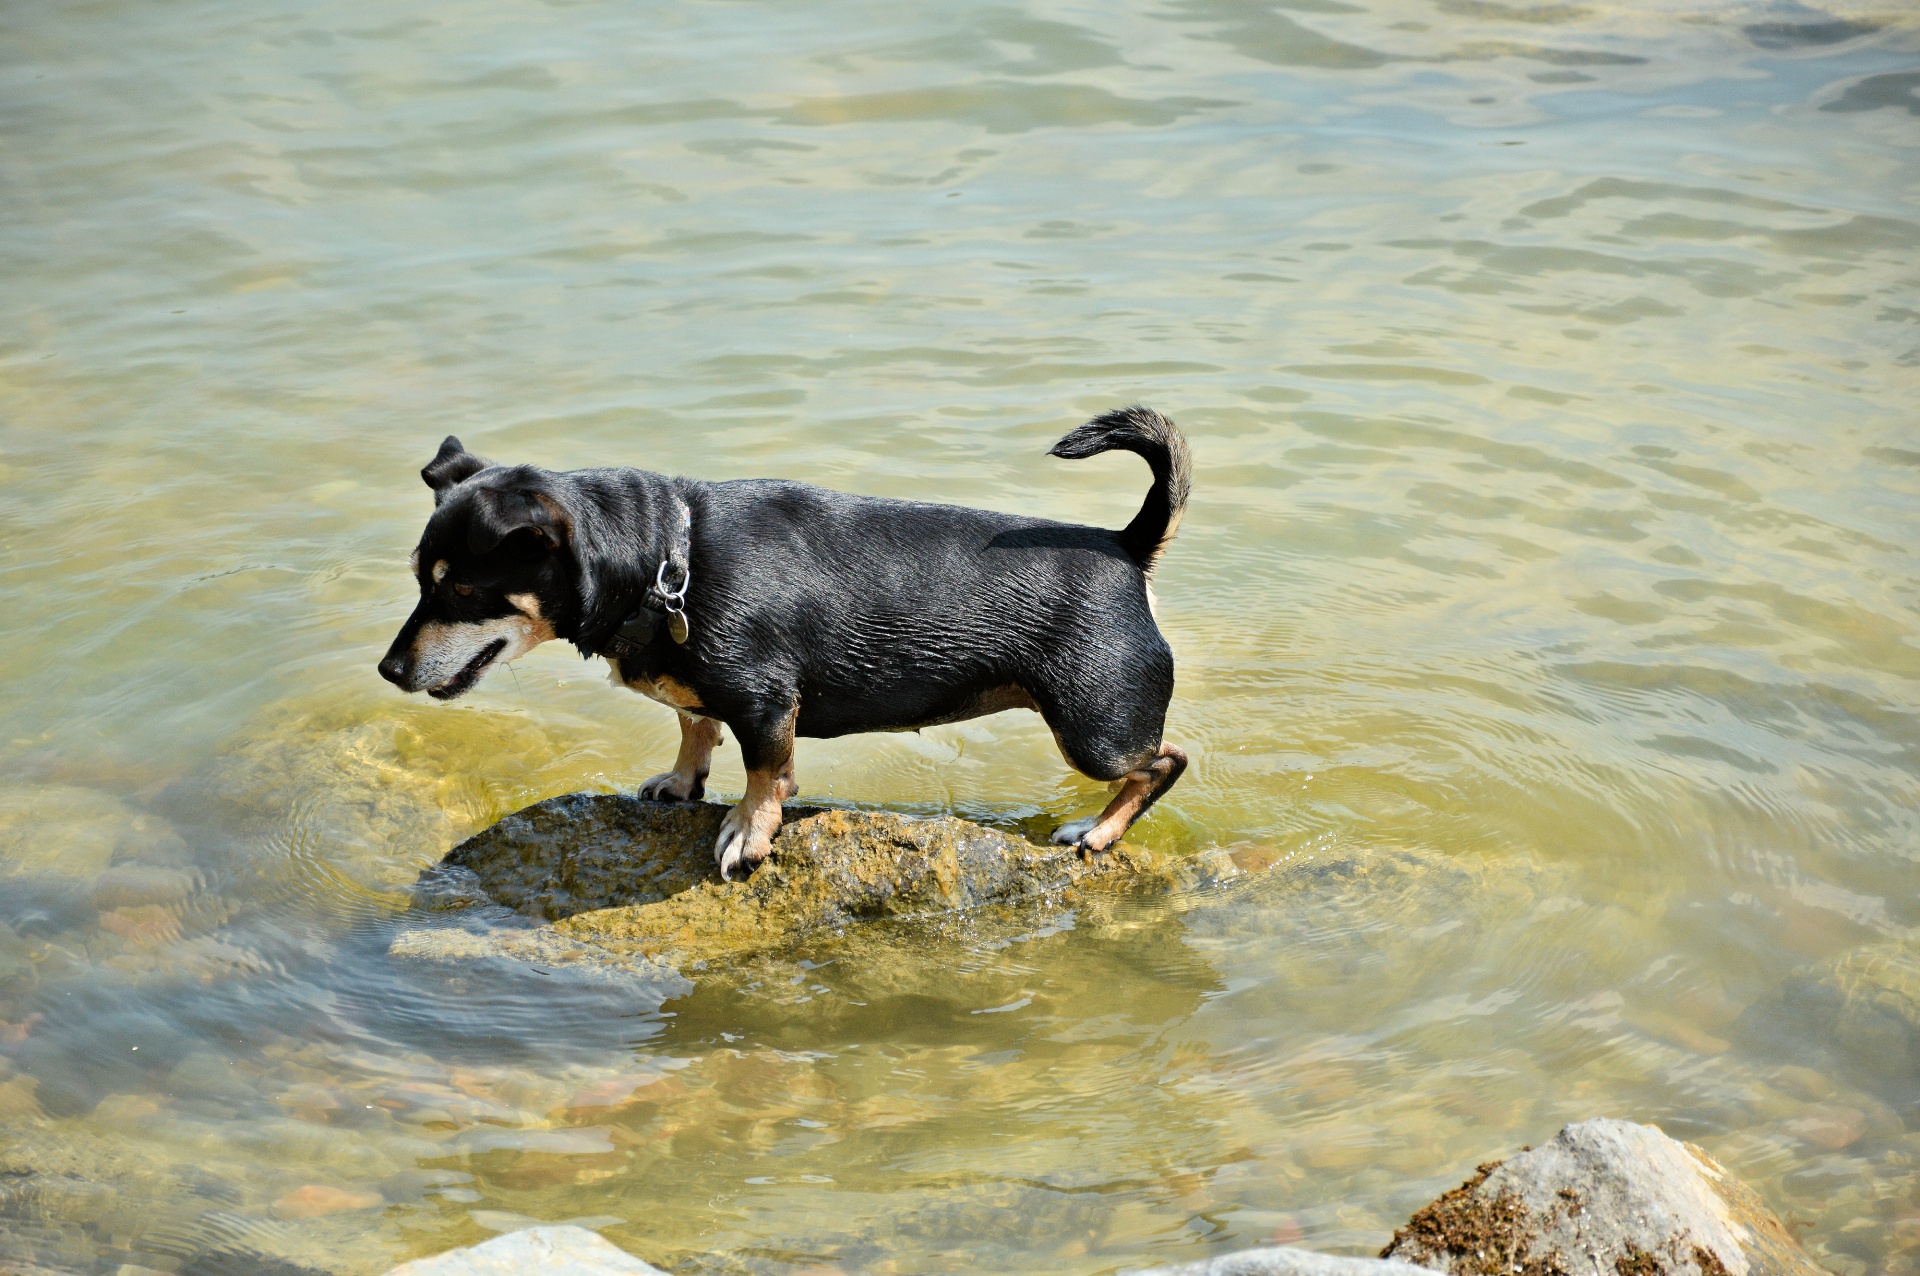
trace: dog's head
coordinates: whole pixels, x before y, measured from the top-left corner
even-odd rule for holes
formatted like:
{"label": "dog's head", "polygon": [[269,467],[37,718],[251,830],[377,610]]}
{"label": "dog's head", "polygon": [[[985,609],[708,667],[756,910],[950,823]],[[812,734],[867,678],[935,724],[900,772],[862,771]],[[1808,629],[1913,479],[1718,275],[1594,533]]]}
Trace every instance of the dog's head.
{"label": "dog's head", "polygon": [[572,531],[563,505],[549,492],[548,474],[531,467],[499,467],[469,452],[451,435],[420,474],[435,495],[436,508],[416,549],[413,566],[420,588],[420,600],[377,668],[382,676],[408,693],[423,690],[437,699],[453,699],[471,688],[493,665],[516,658],[574,627],[574,563],[567,549]]}

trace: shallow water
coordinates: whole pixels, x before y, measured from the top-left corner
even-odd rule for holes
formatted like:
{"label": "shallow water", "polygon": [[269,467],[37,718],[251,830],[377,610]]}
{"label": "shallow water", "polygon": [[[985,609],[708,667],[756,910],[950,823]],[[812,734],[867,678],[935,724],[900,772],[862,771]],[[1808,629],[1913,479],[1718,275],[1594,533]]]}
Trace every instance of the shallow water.
{"label": "shallow water", "polygon": [[[583,1218],[646,1259],[687,1272],[1116,1271],[1279,1239],[1357,1254],[1478,1162],[1596,1113],[1656,1121],[1744,1174],[1838,1273],[1920,1271],[1920,1025],[1920,817],[1920,429],[1920,32],[1900,6],[1183,0],[1153,6],[523,3],[143,5],[13,5],[0,19],[5,219],[0,225],[0,610],[0,1170],[0,1255],[83,1272],[317,1269],[362,1274],[532,1219]],[[1135,838],[1171,854],[1228,845],[1248,872],[1219,888],[1031,917],[1016,931],[884,928],[669,988],[389,958],[414,876],[463,834],[544,795],[633,785],[672,755],[671,717],[550,647],[451,707],[403,700],[371,667],[409,606],[405,558],[429,505],[414,473],[450,430],[487,455],[557,467],[620,462],[714,478],[764,474],[1121,525],[1147,483],[1132,457],[1068,465],[1042,453],[1091,412],[1137,398],[1173,414],[1194,440],[1197,496],[1157,586],[1181,678],[1169,728],[1195,766]],[[799,778],[808,797],[1042,824],[1098,803],[1027,714],[907,735],[802,742]],[[729,747],[716,788],[743,784]]]}

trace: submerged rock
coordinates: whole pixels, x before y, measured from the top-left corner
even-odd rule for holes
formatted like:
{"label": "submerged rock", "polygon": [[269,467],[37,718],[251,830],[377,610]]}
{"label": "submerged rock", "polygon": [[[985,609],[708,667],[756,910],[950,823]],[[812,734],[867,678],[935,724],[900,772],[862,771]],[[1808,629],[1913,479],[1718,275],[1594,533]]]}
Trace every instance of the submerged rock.
{"label": "submerged rock", "polygon": [[139,811],[115,796],[97,790],[67,785],[37,785],[0,789],[0,878],[37,878],[81,882],[108,871],[110,865],[123,860],[175,861],[185,852],[185,845],[166,821]]}
{"label": "submerged rock", "polygon": [[[490,902],[551,923],[558,938],[620,954],[684,963],[768,950],[801,935],[877,918],[919,916],[1038,896],[1056,896],[1096,880],[1176,879],[1167,865],[1148,853],[1124,846],[1086,860],[1074,848],[1036,845],[1018,836],[953,817],[918,818],[887,812],[792,808],[767,861],[745,882],[722,882],[710,852],[727,807],[709,803],[658,803],[621,795],[573,795],[538,803],[460,844],[420,880],[415,902],[432,909]],[[394,950],[422,955],[429,946],[410,931]]]}
{"label": "submerged rock", "polygon": [[1892,1084],[1889,1096],[1908,1094],[1913,1077],[1920,1074],[1920,946],[1909,939],[1896,939],[1858,947],[1794,975],[1744,1014],[1740,1030],[1751,1040],[1772,1048],[1786,1042],[1804,1051],[1810,1046],[1836,1048],[1865,1072]]}
{"label": "submerged rock", "polygon": [[321,863],[347,880],[364,887],[402,889],[418,872],[423,859],[471,826],[462,818],[474,800],[463,788],[461,767],[432,768],[441,757],[404,716],[360,720],[346,715],[292,715],[231,746],[205,768],[169,787],[157,801],[182,829],[196,830],[201,866],[222,877],[258,875],[279,890],[288,851]]}
{"label": "submerged rock", "polygon": [[468,968],[494,962],[501,970],[532,967],[577,983],[612,985],[649,991],[660,1002],[689,992],[693,986],[671,966],[655,958],[560,934],[551,927],[504,924],[472,929],[462,926],[413,927],[400,931],[390,943],[388,952],[393,956]]}
{"label": "submerged rock", "polygon": [[1821,1271],[1753,1192],[1697,1148],[1677,1142],[1653,1127],[1609,1119],[1595,1119],[1567,1126],[1549,1144],[1482,1167],[1473,1177],[1414,1214],[1381,1255],[1464,1276],[1578,1276],[1597,1271],[1632,1276],[1823,1276]]}
{"label": "submerged rock", "polygon": [[1152,1269],[1137,1276],[1431,1276],[1430,1272],[1405,1262],[1388,1259],[1368,1259],[1329,1254],[1288,1246],[1248,1250],[1204,1261]]}
{"label": "submerged rock", "polygon": [[517,1276],[529,1272],[549,1273],[553,1276],[665,1276],[658,1269],[636,1258],[585,1228],[569,1225],[533,1227],[503,1235],[483,1243],[408,1262],[392,1269],[386,1276]]}

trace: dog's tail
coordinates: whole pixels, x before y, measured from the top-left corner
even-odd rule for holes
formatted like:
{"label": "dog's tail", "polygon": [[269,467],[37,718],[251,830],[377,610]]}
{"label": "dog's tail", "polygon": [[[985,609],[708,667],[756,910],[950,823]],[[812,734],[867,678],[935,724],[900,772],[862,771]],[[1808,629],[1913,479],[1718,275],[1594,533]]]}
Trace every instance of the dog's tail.
{"label": "dog's tail", "polygon": [[1188,447],[1182,434],[1169,419],[1146,407],[1136,405],[1102,414],[1066,435],[1051,450],[1050,455],[1076,460],[1112,450],[1128,450],[1144,458],[1151,469],[1154,481],[1139,512],[1119,535],[1123,547],[1144,572],[1150,573],[1177,531],[1190,491],[1190,463]]}

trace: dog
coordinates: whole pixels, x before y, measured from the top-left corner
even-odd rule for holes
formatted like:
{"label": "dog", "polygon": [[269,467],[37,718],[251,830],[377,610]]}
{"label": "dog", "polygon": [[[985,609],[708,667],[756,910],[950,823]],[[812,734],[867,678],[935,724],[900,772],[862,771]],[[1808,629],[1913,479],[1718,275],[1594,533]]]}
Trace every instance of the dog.
{"label": "dog", "polygon": [[1153,480],[1139,513],[1120,532],[957,506],[850,495],[796,482],[765,479],[707,482],[621,467],[558,472],[482,460],[450,435],[421,473],[436,502],[412,561],[420,598],[377,670],[400,689],[449,700],[470,690],[488,670],[557,638],[610,663],[612,680],[676,710],[682,735],[674,767],[640,786],[642,799],[699,800],[724,723],[738,738],[747,772],[746,795],[727,813],[713,852],[723,879],[746,875],[767,856],[786,801],[795,796],[794,737],[911,730],[1017,708],[1040,712],[1070,766],[1119,789],[1099,815],[1061,825],[1051,839],[1090,854],[1106,850],[1181,778],[1188,757],[1161,737],[1174,683],[1174,658],[1157,625],[1150,576],[1177,529],[1190,491],[1188,444],[1169,419],[1141,406],[1108,412],[1065,435],[1049,454],[1073,460],[1122,449],[1145,459]]}

